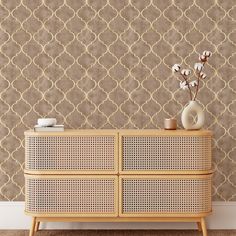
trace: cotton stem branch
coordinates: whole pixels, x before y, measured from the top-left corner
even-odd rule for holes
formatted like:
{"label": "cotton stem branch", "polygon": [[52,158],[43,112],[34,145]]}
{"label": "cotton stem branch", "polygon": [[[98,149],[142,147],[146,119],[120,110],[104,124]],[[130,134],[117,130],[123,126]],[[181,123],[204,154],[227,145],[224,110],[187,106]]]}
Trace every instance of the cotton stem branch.
{"label": "cotton stem branch", "polygon": [[198,71],[197,78],[197,85],[195,94],[193,98],[193,101],[195,101],[198,93],[199,91],[200,77],[200,75],[203,69],[206,62],[205,63],[204,61],[203,66],[199,72]]}
{"label": "cotton stem branch", "polygon": [[189,82],[188,82],[186,77],[180,73],[180,74],[183,78],[185,81],[189,91],[190,99],[191,101],[192,99],[192,92],[190,87]]}

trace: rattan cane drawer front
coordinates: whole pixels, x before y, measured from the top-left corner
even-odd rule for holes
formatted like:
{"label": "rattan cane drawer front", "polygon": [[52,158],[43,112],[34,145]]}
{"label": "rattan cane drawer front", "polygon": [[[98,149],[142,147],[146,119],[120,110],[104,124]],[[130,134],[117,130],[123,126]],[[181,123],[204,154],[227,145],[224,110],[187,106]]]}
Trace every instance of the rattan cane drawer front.
{"label": "rattan cane drawer front", "polygon": [[211,175],[187,176],[181,177],[175,176],[165,176],[153,177],[147,176],[131,177],[133,176],[125,177],[121,177],[120,182],[120,193],[121,209],[120,215],[125,216],[155,216],[163,214],[171,215],[182,214],[196,214],[206,213],[211,211]]}
{"label": "rattan cane drawer front", "polygon": [[121,149],[122,153],[121,158],[121,164],[120,168],[123,173],[131,171],[137,171],[137,174],[153,171],[202,171],[211,169],[211,136],[137,136],[133,136],[122,136],[121,139],[122,146]]}
{"label": "rattan cane drawer front", "polygon": [[114,176],[75,176],[46,176],[48,175],[40,176],[34,176],[26,175],[26,188],[25,192],[26,196],[26,212],[33,215],[43,215],[47,214],[52,215],[61,215],[65,214],[69,216],[117,216],[118,214],[117,204],[118,200],[117,186],[118,182],[118,177]]}
{"label": "rattan cane drawer front", "polygon": [[117,140],[116,135],[103,135],[99,136],[41,136],[26,136],[25,140],[26,164],[25,163],[26,170],[36,171],[40,171],[40,173],[54,171],[66,171],[66,173],[73,171],[78,171],[78,173],[106,173],[106,172],[113,173],[117,173],[117,150],[116,152]]}

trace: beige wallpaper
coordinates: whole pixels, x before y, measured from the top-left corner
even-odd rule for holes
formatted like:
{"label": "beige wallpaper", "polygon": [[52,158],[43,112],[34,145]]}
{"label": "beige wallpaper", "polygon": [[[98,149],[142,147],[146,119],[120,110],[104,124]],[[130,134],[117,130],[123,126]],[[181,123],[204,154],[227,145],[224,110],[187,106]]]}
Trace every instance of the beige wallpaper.
{"label": "beige wallpaper", "polygon": [[199,100],[204,108],[206,116],[205,127],[214,131],[214,160],[216,171],[214,178],[213,200],[236,201],[236,94],[236,0],[101,0],[1,0],[0,5],[0,96],[0,200],[24,200],[24,179],[23,175],[24,161],[24,131],[33,127],[38,117],[55,117],[69,128],[133,128],[137,129],[162,128],[164,119],[176,115],[179,119],[183,106],[187,101],[187,94],[178,89],[179,81],[171,75],[171,65],[178,62],[191,66],[198,58],[197,54],[210,49],[213,53],[206,71],[209,77],[205,81],[205,87],[200,90]]}

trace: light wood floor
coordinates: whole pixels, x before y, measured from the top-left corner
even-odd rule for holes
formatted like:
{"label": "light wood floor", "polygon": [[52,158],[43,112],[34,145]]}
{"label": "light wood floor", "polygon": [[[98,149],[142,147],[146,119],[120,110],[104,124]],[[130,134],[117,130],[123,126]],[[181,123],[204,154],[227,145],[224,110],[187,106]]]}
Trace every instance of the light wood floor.
{"label": "light wood floor", "polygon": [[[36,236],[201,236],[202,234],[196,230],[169,230],[171,231],[161,230],[158,231],[154,230],[100,230],[72,230],[74,231],[68,230],[61,231],[51,230],[44,230],[36,233]],[[208,236],[236,236],[236,230],[219,231],[217,230],[208,230]],[[29,231],[23,231],[19,230],[21,231],[0,231],[0,236],[28,236]]]}

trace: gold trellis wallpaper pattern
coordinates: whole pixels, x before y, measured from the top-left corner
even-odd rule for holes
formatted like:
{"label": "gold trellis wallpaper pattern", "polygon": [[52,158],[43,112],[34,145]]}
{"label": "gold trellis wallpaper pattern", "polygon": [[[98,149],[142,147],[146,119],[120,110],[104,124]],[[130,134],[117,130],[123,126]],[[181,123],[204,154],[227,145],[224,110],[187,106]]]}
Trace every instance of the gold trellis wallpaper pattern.
{"label": "gold trellis wallpaper pattern", "polygon": [[213,153],[216,172],[214,177],[213,200],[230,201],[236,200],[236,81],[236,0],[230,0],[64,0],[0,0],[0,7],[0,73],[0,138],[1,142],[0,161],[0,200],[24,200],[24,180],[23,176],[24,160],[24,131],[33,127],[38,117],[55,117],[68,128],[162,128],[163,119],[175,115],[179,118],[183,105],[187,103],[187,96],[178,89],[179,83],[171,73],[171,65],[178,62],[191,66],[198,58],[197,53],[210,49],[214,54],[205,70],[209,76],[200,92],[200,102],[204,108],[207,119],[205,127],[214,131]]}

